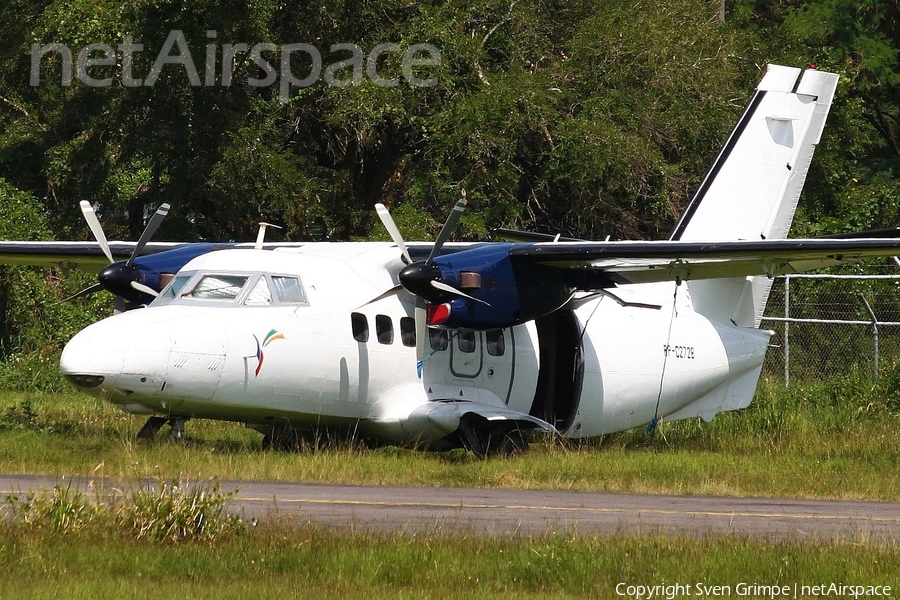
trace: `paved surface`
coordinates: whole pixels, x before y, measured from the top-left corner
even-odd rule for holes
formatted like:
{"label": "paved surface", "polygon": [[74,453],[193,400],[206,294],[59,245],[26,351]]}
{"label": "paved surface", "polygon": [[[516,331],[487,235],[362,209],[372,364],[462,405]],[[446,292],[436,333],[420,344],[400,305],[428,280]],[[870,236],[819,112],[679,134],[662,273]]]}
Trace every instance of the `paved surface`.
{"label": "paved surface", "polygon": [[[664,533],[698,537],[731,533],[768,539],[826,540],[843,539],[900,542],[900,503],[877,502],[666,496],[557,491],[532,491],[456,488],[420,488],[239,481],[220,482],[223,492],[235,492],[230,508],[254,519],[287,518],[342,530],[386,531],[397,532],[446,531],[482,535],[538,535],[555,532],[580,535],[608,534],[617,532],[637,534]],[[50,489],[59,484],[89,493],[98,489],[133,489],[140,482],[118,482],[97,478],[66,478],[0,475],[0,498],[31,490]]]}

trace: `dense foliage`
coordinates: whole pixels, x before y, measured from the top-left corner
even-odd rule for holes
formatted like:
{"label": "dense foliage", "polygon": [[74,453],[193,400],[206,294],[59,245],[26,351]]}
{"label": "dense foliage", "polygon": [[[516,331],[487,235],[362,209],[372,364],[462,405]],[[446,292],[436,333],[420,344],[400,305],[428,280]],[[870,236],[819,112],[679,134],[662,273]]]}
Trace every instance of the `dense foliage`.
{"label": "dense foliage", "polygon": [[[723,24],[717,18],[719,3],[698,0],[646,1],[487,0],[480,2],[333,1],[299,4],[270,0],[9,0],[0,5],[0,238],[90,238],[76,206],[85,197],[97,204],[110,237],[137,238],[147,214],[163,201],[174,207],[156,238],[179,240],[251,240],[259,220],[281,223],[287,240],[383,237],[372,212],[374,202],[388,203],[407,237],[430,239],[453,201],[464,188],[473,207],[462,220],[461,237],[484,238],[491,227],[511,226],[589,238],[660,238],[667,232],[745,104],[766,62],[817,66],[843,75],[828,130],[815,160],[797,230],[808,233],[900,225],[900,2],[729,0]],[[262,55],[278,69],[280,46],[302,43],[314,46],[323,57],[323,74],[312,85],[284,90],[281,83],[254,85],[268,76],[250,54],[234,45],[273,44]],[[29,319],[22,301],[26,289],[22,272],[1,272],[2,352],[6,357],[26,344]],[[430,44],[440,51],[440,65],[418,66],[412,74],[436,84],[418,87],[401,75],[400,52],[416,44]],[[382,43],[399,46],[371,63],[334,44],[352,44],[370,54]],[[66,57],[48,44],[64,45],[72,53],[71,85],[66,85]],[[300,53],[289,64],[298,77],[313,67]],[[167,55],[168,63],[154,77],[154,62]],[[397,86],[379,85],[375,77],[397,78]],[[95,64],[78,70],[79,53]],[[115,49],[105,66],[102,45]],[[198,76],[183,62],[189,54]]]}

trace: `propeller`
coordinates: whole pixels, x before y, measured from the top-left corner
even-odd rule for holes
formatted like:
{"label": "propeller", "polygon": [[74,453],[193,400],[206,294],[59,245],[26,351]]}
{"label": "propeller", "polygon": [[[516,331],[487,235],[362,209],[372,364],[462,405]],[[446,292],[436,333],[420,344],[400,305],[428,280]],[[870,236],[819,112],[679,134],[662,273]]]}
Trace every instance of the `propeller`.
{"label": "propeller", "polygon": [[396,293],[402,288],[411,293],[415,299],[414,315],[416,332],[417,372],[421,378],[424,362],[427,358],[425,344],[427,334],[427,301],[435,296],[435,292],[452,295],[484,304],[490,306],[487,302],[465,293],[443,282],[440,269],[433,263],[443,246],[453,233],[466,207],[467,203],[464,190],[461,199],[455,204],[437,237],[428,258],[424,261],[413,262],[400,232],[384,204],[376,204],[376,211],[382,223],[401,252],[401,257],[406,265],[399,274],[400,283],[377,297],[374,302]]}
{"label": "propeller", "polygon": [[115,262],[113,258],[109,247],[108,242],[102,227],[92,205],[87,200],[81,200],[80,205],[81,211],[85,219],[95,238],[98,242],[102,251],[110,263]]}
{"label": "propeller", "polygon": [[478,302],[486,306],[491,306],[488,302],[470,295],[466,294],[455,288],[440,281],[434,280],[430,280],[430,286],[438,290],[460,297]]}
{"label": "propeller", "polygon": [[[425,301],[421,296],[414,294],[415,302],[414,315],[416,338],[417,372],[420,378],[421,376],[426,354],[425,339],[427,332]],[[377,203],[375,207],[379,218],[394,242],[399,247],[404,263],[408,265],[412,263],[407,247],[397,226],[384,204]],[[404,287],[401,283],[388,290],[368,303],[375,302],[399,292]]]}
{"label": "propeller", "polygon": [[400,248],[402,258],[407,265],[412,263],[410,256],[404,241],[397,227],[385,205],[378,202],[375,206],[377,213],[382,223],[387,230],[395,244]]}
{"label": "propeller", "polygon": [[117,306],[126,306],[125,302],[119,302],[118,298],[133,299],[135,291],[155,297],[159,295],[157,291],[140,282],[141,276],[140,269],[135,265],[135,261],[167,215],[170,207],[167,203],[161,204],[151,217],[128,259],[124,261],[114,261],[108,241],[101,224],[92,205],[86,200],[80,202],[80,208],[88,225],[109,263],[98,273],[98,283],[82,290],[63,301],[67,301],[103,290],[109,291],[117,296]]}
{"label": "propeller", "polygon": [[489,306],[488,303],[463,292],[442,281],[442,275],[440,269],[434,265],[434,260],[438,256],[443,245],[450,237],[466,207],[465,193],[452,209],[437,238],[427,259],[409,264],[399,274],[400,283],[404,288],[418,297],[430,299],[435,297],[435,291],[475,301]]}

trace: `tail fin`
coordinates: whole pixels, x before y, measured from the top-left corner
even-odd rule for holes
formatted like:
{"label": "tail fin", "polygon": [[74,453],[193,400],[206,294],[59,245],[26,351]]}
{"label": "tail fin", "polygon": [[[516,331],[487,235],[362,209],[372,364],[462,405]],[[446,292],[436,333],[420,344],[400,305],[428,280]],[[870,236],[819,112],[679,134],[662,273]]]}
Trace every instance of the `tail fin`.
{"label": "tail fin", "polygon": [[[770,65],[753,98],[668,239],[675,241],[714,241],[782,239],[787,236],[816,145],[819,141],[839,77],[832,73]],[[691,296],[696,310],[718,320],[732,321],[741,326],[758,326],[771,284],[765,276],[708,281],[690,281]]]}

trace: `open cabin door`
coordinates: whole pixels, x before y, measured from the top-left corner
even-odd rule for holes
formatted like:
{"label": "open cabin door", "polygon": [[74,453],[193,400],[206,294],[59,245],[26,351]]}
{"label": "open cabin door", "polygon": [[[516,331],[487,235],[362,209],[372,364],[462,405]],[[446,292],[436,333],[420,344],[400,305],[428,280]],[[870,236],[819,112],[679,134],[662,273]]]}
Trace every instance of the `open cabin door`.
{"label": "open cabin door", "polygon": [[531,416],[545,420],[553,425],[561,432],[565,433],[572,424],[576,415],[581,394],[583,379],[583,357],[581,328],[573,310],[560,310],[535,321],[538,335],[540,364],[536,392],[530,412]]}

